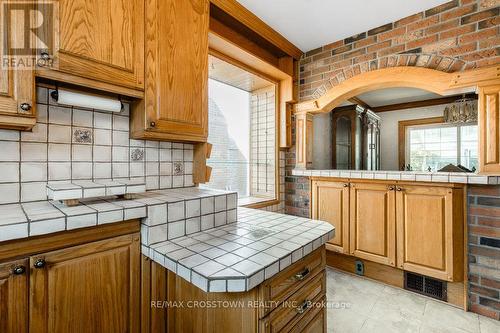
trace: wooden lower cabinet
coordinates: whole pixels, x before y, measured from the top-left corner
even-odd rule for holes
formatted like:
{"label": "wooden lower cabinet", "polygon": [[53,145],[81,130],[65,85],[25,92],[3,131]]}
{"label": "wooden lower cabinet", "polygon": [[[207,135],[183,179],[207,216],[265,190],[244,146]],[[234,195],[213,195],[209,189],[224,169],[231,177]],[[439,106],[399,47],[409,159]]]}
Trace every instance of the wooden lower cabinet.
{"label": "wooden lower cabinet", "polygon": [[30,258],[30,330],[38,333],[95,332],[139,332],[140,292],[140,256],[139,235],[129,235],[37,255]]}
{"label": "wooden lower cabinet", "polygon": [[[114,226],[109,225],[8,242],[0,245],[0,329],[1,333],[45,332],[50,333],[65,332],[140,332],[140,245],[139,222],[129,222]],[[19,259],[8,259],[13,255],[23,256]]]}
{"label": "wooden lower cabinet", "polygon": [[398,267],[402,269],[415,272],[442,280],[453,281],[460,281],[463,277],[463,225],[464,221],[463,212],[463,190],[444,187],[404,185],[397,187],[397,206],[398,254]]}
{"label": "wooden lower cabinet", "polygon": [[[164,332],[166,324],[169,332],[246,332],[250,333],[261,332],[326,332],[326,307],[324,307],[326,296],[326,255],[325,246],[316,250],[258,286],[247,292],[216,292],[208,293],[203,291],[174,273],[165,270],[158,264],[143,257],[143,306],[156,304],[147,311],[143,311],[142,324],[142,332]],[[170,304],[184,305],[158,309],[165,300]],[[195,302],[201,305],[206,304],[212,306],[206,307],[187,306]],[[236,306],[224,306],[231,303]],[[158,330],[152,328],[157,326]]]}
{"label": "wooden lower cabinet", "polygon": [[[336,227],[335,238],[327,244],[327,249],[359,258],[447,281],[463,282],[464,260],[464,188],[453,184],[423,184],[393,181],[355,181],[318,178],[311,182],[312,218],[329,222]],[[343,184],[348,184],[348,193]]]}
{"label": "wooden lower cabinet", "polygon": [[0,332],[11,333],[21,333],[28,332],[28,290],[29,284],[27,271],[28,263],[28,259],[20,259],[0,264]]}
{"label": "wooden lower cabinet", "polygon": [[388,186],[387,184],[367,183],[352,183],[349,200],[350,204],[350,240],[349,245],[351,254],[358,257],[392,266],[395,266],[396,258],[396,249],[395,208],[395,195],[394,186]]}
{"label": "wooden lower cabinet", "polygon": [[328,222],[335,227],[335,237],[328,242],[329,249],[341,253],[348,253],[349,249],[349,184],[345,182],[313,181],[312,186],[312,218]]}

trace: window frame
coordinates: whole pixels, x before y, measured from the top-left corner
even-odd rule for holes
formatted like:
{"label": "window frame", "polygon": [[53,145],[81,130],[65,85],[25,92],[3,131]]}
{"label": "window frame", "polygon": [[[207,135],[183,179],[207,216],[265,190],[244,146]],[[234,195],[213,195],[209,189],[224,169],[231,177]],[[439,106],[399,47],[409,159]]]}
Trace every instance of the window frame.
{"label": "window frame", "polygon": [[[238,204],[239,207],[256,208],[262,208],[274,205],[281,201],[280,194],[280,188],[281,184],[280,177],[280,160],[279,156],[280,150],[279,144],[281,127],[279,122],[280,106],[279,100],[280,94],[279,84],[280,82],[279,78],[272,77],[264,73],[257,68],[252,67],[237,60],[225,54],[211,48],[209,48],[209,55],[210,55],[228,63],[252,74],[261,77],[269,82],[274,86],[275,96],[275,116],[274,114],[275,134],[274,143],[275,149],[274,156],[275,166],[274,170],[275,182],[274,194],[273,198],[262,197],[261,199],[257,196],[251,196],[247,197],[251,203],[245,204]],[[249,172],[249,185],[251,188],[251,182],[252,178],[251,172]],[[251,162],[249,154],[249,167]]]}
{"label": "window frame", "polygon": [[408,164],[410,160],[410,144],[409,133],[412,128],[420,128],[427,129],[449,127],[456,127],[456,132],[457,144],[456,151],[457,163],[462,165],[461,147],[462,149],[461,138],[461,128],[469,126],[477,126],[477,123],[445,123],[443,117],[435,117],[433,118],[427,118],[404,121],[399,121],[399,148],[400,154],[399,159],[401,167]]}

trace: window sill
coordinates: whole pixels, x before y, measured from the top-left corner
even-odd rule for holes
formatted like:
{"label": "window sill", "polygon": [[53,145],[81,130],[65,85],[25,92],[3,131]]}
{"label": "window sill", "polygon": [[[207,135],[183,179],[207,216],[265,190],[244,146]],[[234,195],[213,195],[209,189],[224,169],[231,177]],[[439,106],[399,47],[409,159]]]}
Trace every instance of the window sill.
{"label": "window sill", "polygon": [[266,198],[258,197],[247,197],[245,198],[239,198],[238,201],[238,205],[239,207],[252,208],[261,208],[278,204],[281,202],[277,199]]}

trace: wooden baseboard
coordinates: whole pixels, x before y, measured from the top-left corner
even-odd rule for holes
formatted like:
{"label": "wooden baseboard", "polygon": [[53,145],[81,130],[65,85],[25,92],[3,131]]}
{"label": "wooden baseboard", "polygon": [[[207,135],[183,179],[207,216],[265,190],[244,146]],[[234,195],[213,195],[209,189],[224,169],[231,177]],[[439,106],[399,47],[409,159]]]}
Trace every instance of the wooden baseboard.
{"label": "wooden baseboard", "polygon": [[[359,260],[363,262],[364,266],[364,278],[366,278],[389,285],[400,288],[404,288],[404,271],[397,268],[346,255],[326,250],[326,262],[327,266],[352,274],[355,274],[355,261]],[[447,303],[460,308],[466,310],[465,293],[464,282],[447,282],[447,291],[448,301]]]}

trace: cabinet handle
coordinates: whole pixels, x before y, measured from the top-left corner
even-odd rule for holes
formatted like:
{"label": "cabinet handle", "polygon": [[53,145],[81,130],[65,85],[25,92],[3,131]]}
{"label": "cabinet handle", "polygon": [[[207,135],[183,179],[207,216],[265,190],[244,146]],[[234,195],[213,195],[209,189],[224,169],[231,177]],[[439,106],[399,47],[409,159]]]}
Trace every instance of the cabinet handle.
{"label": "cabinet handle", "polygon": [[19,106],[22,111],[26,112],[30,111],[32,107],[31,104],[27,103],[21,103],[20,106]]}
{"label": "cabinet handle", "polygon": [[388,189],[390,191],[392,191],[396,188],[393,186],[389,186]]}
{"label": "cabinet handle", "polygon": [[14,267],[13,272],[14,275],[21,275],[25,273],[26,271],[26,267],[22,265],[18,265]]}
{"label": "cabinet handle", "polygon": [[34,267],[38,269],[45,267],[46,263],[46,261],[45,260],[40,258],[41,259],[37,259],[34,264]]}
{"label": "cabinet handle", "polygon": [[404,191],[404,189],[399,187],[397,187],[397,191],[401,191],[399,192]]}
{"label": "cabinet handle", "polygon": [[299,314],[303,314],[311,305],[311,301],[307,300],[305,300],[301,305],[296,308],[297,313]]}
{"label": "cabinet handle", "polygon": [[349,184],[345,183],[344,185],[343,183],[343,187],[349,187]]}
{"label": "cabinet handle", "polygon": [[155,126],[156,128],[156,123],[153,121],[150,122],[150,127],[154,128]]}
{"label": "cabinet handle", "polygon": [[295,277],[296,280],[299,281],[303,280],[310,272],[309,268],[305,268],[304,270],[296,274]]}

